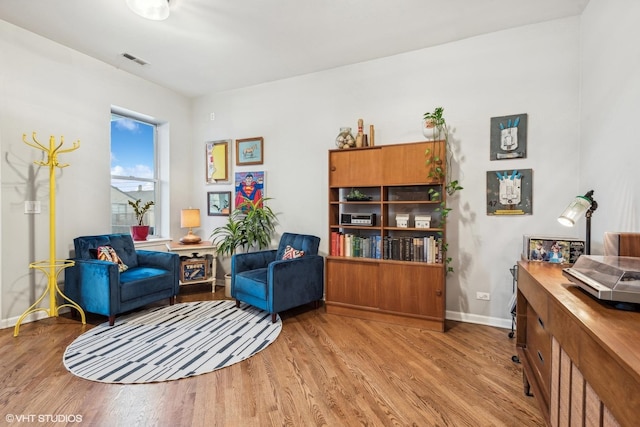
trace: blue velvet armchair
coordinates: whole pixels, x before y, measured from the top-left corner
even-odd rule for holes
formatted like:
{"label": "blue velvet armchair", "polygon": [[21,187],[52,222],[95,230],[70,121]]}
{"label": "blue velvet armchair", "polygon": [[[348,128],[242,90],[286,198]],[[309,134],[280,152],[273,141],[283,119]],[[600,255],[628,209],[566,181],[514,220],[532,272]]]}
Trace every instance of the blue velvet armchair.
{"label": "blue velvet armchair", "polygon": [[[231,296],[236,299],[236,306],[239,306],[241,301],[271,313],[273,323],[277,320],[277,313],[295,307],[312,302],[318,306],[323,297],[324,287],[324,258],[318,254],[320,238],[314,236],[289,233],[284,233],[281,238],[278,249],[238,254],[232,255],[231,270]],[[288,259],[283,259],[285,252],[291,253],[297,251],[304,251],[304,256]]]}
{"label": "blue velvet armchair", "polygon": [[[112,234],[110,235],[85,236],[74,239],[75,255],[75,265],[65,269],[64,294],[81,306],[85,311],[108,316],[110,325],[114,324],[115,316],[168,297],[171,305],[179,291],[179,257],[177,253],[136,250],[132,237],[128,234]],[[96,249],[109,246],[113,248],[126,267],[126,271],[121,271],[117,263],[96,259]]]}

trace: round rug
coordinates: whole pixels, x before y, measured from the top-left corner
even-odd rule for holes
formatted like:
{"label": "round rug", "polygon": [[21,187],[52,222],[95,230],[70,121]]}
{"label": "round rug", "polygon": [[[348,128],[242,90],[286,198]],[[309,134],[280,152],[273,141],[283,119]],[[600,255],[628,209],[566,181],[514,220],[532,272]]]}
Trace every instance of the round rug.
{"label": "round rug", "polygon": [[282,328],[282,323],[279,316],[276,323],[272,323],[270,313],[242,303],[239,309],[235,307],[235,301],[221,300],[184,303],[151,309],[116,318],[114,326],[104,323],[82,334],[67,347],[63,356],[63,364],[72,374],[88,380],[109,383],[134,384],[174,380],[207,373],[236,363],[248,358],[265,348],[277,338]]}

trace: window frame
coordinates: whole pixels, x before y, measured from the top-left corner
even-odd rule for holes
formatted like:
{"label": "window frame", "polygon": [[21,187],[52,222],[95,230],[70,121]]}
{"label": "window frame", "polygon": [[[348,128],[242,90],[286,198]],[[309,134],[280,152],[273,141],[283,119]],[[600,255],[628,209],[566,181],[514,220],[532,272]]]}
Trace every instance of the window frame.
{"label": "window frame", "polygon": [[[150,231],[149,238],[159,238],[163,229],[162,224],[163,219],[161,197],[163,192],[161,187],[162,183],[160,167],[159,128],[163,123],[148,116],[121,108],[112,106],[110,114],[110,124],[114,116],[120,117],[138,122],[153,127],[153,177],[149,178],[130,176],[112,175],[110,166],[110,187],[115,188],[112,184],[113,180],[123,180],[140,183],[152,183],[154,190],[154,223]],[[112,233],[114,228],[113,219],[113,200],[110,200],[110,207],[111,211],[110,218]],[[112,136],[110,127],[110,135],[109,140],[111,153]],[[131,225],[136,225],[134,221]]]}

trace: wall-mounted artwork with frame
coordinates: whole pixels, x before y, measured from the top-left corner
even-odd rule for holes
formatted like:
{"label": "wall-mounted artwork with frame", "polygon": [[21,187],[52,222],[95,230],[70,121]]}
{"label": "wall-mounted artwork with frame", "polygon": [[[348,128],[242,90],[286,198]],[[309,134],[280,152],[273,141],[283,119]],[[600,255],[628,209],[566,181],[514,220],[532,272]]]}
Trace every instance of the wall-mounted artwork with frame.
{"label": "wall-mounted artwork with frame", "polygon": [[206,178],[206,183],[211,184],[225,182],[229,182],[229,144],[232,140],[220,140],[216,141],[206,142],[205,146],[206,150],[206,166],[205,170]]}
{"label": "wall-mounted artwork with frame", "polygon": [[213,192],[207,192],[207,208],[208,216],[227,216],[230,214],[231,206],[231,191],[219,192],[215,191]]}
{"label": "wall-mounted artwork with frame", "polygon": [[525,170],[499,171],[489,171],[486,173],[487,215],[501,215],[503,216],[532,214],[532,169],[523,169]]}
{"label": "wall-mounted artwork with frame", "polygon": [[509,116],[495,117],[491,118],[490,133],[490,160],[498,160],[522,158],[526,158],[527,154],[527,114],[518,114]]}
{"label": "wall-mounted artwork with frame", "polygon": [[[255,201],[266,198],[265,187],[265,171],[254,171],[250,172],[235,172],[235,205],[236,209],[247,199],[255,202]],[[259,207],[262,207],[262,203],[260,203]]]}
{"label": "wall-mounted artwork with frame", "polygon": [[236,139],[236,165],[238,166],[263,164],[264,160],[263,149],[263,137],[253,137],[255,138]]}

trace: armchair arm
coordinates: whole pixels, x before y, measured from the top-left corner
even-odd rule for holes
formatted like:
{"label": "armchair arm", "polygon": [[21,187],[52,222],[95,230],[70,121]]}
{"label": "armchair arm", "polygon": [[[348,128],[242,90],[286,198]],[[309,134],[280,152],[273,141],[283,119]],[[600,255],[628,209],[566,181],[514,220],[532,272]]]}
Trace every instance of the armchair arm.
{"label": "armchair arm", "polygon": [[272,304],[273,308],[272,312],[278,312],[307,303],[323,299],[324,289],[324,258],[319,255],[305,255],[304,257],[288,260],[280,260],[272,262],[269,266],[268,273],[268,282],[273,286],[268,297],[273,299]]}
{"label": "armchair arm", "polygon": [[263,251],[259,251],[232,255],[231,270],[232,276],[240,272],[262,268],[267,268],[268,265],[275,260],[277,250],[267,250]]}
{"label": "armchair arm", "polygon": [[112,314],[112,309],[118,306],[120,298],[119,273],[117,264],[111,262],[96,260],[73,259],[76,265],[65,269],[64,294],[87,311],[108,316]]}

